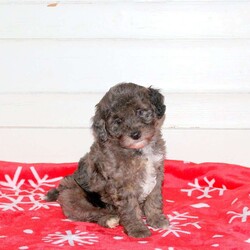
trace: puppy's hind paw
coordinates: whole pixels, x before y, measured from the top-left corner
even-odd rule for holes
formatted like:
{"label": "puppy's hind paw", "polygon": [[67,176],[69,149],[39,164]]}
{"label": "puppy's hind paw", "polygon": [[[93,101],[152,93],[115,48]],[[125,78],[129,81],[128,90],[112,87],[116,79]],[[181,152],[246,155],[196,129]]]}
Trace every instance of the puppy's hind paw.
{"label": "puppy's hind paw", "polygon": [[112,228],[114,228],[119,225],[119,222],[120,220],[118,216],[114,216],[114,217],[109,218],[106,222],[107,227]]}
{"label": "puppy's hind paw", "polygon": [[98,218],[100,219],[96,222],[100,225],[107,228],[114,228],[119,225],[120,218],[116,215],[108,214],[106,215],[101,216],[103,217]]}

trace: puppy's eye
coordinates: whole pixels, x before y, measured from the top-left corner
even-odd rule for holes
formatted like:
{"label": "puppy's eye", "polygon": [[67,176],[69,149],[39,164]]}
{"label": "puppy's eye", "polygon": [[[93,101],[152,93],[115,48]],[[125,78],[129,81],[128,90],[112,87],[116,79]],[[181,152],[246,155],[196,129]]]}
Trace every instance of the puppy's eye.
{"label": "puppy's eye", "polygon": [[153,118],[153,111],[151,110],[147,110],[139,109],[138,111],[137,109],[137,114],[143,121],[144,122],[147,124],[151,123]]}
{"label": "puppy's eye", "polygon": [[143,115],[145,111],[146,110],[140,109],[138,109],[137,112],[137,116],[141,116],[139,117],[143,116]]}
{"label": "puppy's eye", "polygon": [[152,110],[148,110],[147,112],[146,110],[145,117],[147,118],[151,118],[153,115],[153,111]]}
{"label": "puppy's eye", "polygon": [[144,118],[148,118],[151,117],[153,112],[151,111],[153,110],[148,110],[138,109],[137,111],[137,115]]}
{"label": "puppy's eye", "polygon": [[122,123],[122,119],[121,118],[117,118],[114,120],[114,124],[119,125]]}

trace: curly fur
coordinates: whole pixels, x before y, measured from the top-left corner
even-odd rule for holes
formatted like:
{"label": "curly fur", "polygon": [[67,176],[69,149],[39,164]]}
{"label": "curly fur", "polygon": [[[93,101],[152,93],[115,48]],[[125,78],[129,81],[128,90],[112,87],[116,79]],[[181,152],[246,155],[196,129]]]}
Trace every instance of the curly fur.
{"label": "curly fur", "polygon": [[105,227],[114,227],[120,223],[129,236],[140,238],[148,237],[151,233],[141,218],[145,215],[148,225],[157,228],[166,228],[169,223],[162,211],[162,197],[161,190],[163,179],[163,164],[165,157],[165,145],[160,131],[164,118],[165,109],[164,98],[157,89],[147,88],[131,83],[122,83],[111,88],[96,106],[96,110],[93,120],[92,128],[95,136],[95,140],[88,153],[80,159],[77,170],[71,175],[66,177],[60,182],[59,187],[48,192],[46,199],[50,201],[57,199],[61,206],[65,215],[72,220],[95,222]]}

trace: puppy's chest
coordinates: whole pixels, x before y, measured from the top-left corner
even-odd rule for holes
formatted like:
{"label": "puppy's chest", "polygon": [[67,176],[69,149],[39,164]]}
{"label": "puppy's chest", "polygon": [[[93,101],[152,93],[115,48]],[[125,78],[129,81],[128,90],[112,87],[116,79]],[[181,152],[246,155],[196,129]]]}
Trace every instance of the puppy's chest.
{"label": "puppy's chest", "polygon": [[143,169],[142,178],[139,182],[139,185],[141,189],[141,192],[139,196],[139,200],[142,201],[151,193],[155,186],[157,181],[157,166],[162,159],[162,155],[158,154],[153,154],[152,150],[145,148],[143,154],[142,159]]}

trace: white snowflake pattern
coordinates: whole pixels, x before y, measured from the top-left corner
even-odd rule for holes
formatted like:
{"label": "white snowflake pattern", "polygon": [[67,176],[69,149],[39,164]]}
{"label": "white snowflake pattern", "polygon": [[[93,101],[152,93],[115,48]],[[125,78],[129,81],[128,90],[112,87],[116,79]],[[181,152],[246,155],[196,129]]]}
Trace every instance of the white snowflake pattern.
{"label": "white snowflake pattern", "polygon": [[5,194],[3,194],[0,190],[0,198],[6,198],[4,199],[8,201],[6,202],[4,202],[0,201],[0,208],[4,211],[10,210],[14,211],[18,210],[21,211],[25,210],[22,207],[18,206],[21,202],[22,204],[23,196],[18,196],[14,198],[12,198],[12,197]]}
{"label": "white snowflake pattern", "polygon": [[16,171],[12,180],[9,175],[5,174],[5,176],[6,182],[0,181],[0,185],[4,187],[1,189],[11,190],[15,191],[15,195],[18,195],[20,191],[20,187],[24,184],[25,180],[23,179],[22,179],[18,182],[19,177],[22,169],[22,167],[18,166],[20,167],[17,167]]}
{"label": "white snowflake pattern", "polygon": [[86,232],[81,232],[80,230],[76,230],[73,234],[71,230],[66,230],[65,233],[57,232],[53,234],[49,234],[45,237],[43,239],[44,242],[48,242],[54,244],[52,245],[64,246],[65,244],[71,246],[80,245],[78,246],[89,245],[93,245],[93,244],[98,242],[98,238],[95,234]]}
{"label": "white snowflake pattern", "polygon": [[197,197],[197,199],[208,198],[212,198],[212,196],[210,194],[215,191],[217,191],[219,192],[219,196],[221,196],[223,195],[225,190],[227,190],[226,186],[224,185],[222,185],[222,188],[220,188],[214,187],[215,179],[212,179],[210,182],[205,176],[204,180],[207,184],[208,185],[204,187],[200,186],[199,182],[197,178],[194,181],[194,183],[188,183],[188,186],[190,186],[194,188],[186,189],[181,189],[182,192],[187,192],[188,197],[189,196],[193,196],[192,195],[194,191],[198,191],[202,193],[201,195]]}
{"label": "white snowflake pattern", "polygon": [[247,221],[247,217],[249,217],[250,215],[250,211],[248,207],[244,207],[242,211],[242,213],[238,213],[234,211],[228,211],[227,214],[234,214],[229,221],[229,224],[232,223],[233,220],[237,218],[241,218],[241,222],[245,222]]}
{"label": "white snowflake pattern", "polygon": [[[168,215],[168,216],[170,223],[169,227],[166,229],[157,229],[150,227],[152,230],[161,233],[162,238],[163,237],[165,237],[171,234],[175,235],[176,237],[180,237],[180,234],[191,234],[191,232],[186,229],[188,226],[192,226],[198,229],[201,229],[201,226],[200,226],[198,221],[196,221],[198,218],[197,216],[192,216],[187,212],[183,213],[179,213],[175,211],[174,213],[173,211],[173,215]],[[190,220],[191,220],[191,221],[183,223],[182,222],[186,221]],[[195,220],[194,222],[193,219],[195,219]]]}
{"label": "white snowflake pattern", "polygon": [[42,186],[53,187],[56,185],[54,184],[50,184],[56,182],[62,179],[62,177],[52,178],[54,179],[48,179],[48,177],[50,176],[46,175],[42,178],[41,179],[34,167],[30,167],[30,169],[34,177],[35,177],[36,183],[33,180],[29,179],[28,181],[33,188],[35,188],[30,192],[33,193],[37,191],[45,192],[45,191],[42,187]]}
{"label": "white snowflake pattern", "polygon": [[43,200],[45,189],[44,191],[43,187],[51,187],[55,186],[55,182],[59,181],[63,177],[59,177],[50,179],[48,175],[44,175],[41,179],[36,170],[32,165],[30,169],[34,177],[34,180],[29,179],[27,180],[30,185],[29,190],[22,188],[26,181],[25,179],[20,179],[20,175],[22,171],[22,167],[20,165],[16,170],[13,177],[6,174],[4,177],[6,181],[0,181],[0,186],[2,190],[5,190],[5,192],[0,191],[0,208],[4,211],[10,210],[15,211],[24,211],[23,205],[29,205],[29,210],[36,210],[42,208],[49,209],[49,206],[60,206],[54,202],[47,203]]}

